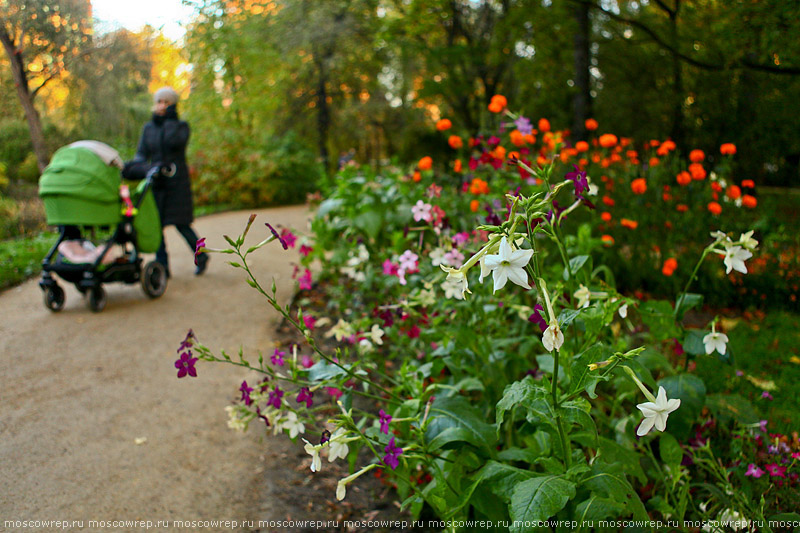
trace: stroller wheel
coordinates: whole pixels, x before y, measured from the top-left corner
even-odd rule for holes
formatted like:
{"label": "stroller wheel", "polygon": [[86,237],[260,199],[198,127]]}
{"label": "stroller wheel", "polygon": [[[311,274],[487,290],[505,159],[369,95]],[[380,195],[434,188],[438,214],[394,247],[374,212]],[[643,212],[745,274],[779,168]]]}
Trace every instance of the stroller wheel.
{"label": "stroller wheel", "polygon": [[99,312],[103,310],[106,304],[107,300],[106,293],[102,286],[98,285],[89,289],[89,305],[90,309],[94,312]]}
{"label": "stroller wheel", "polygon": [[167,283],[167,278],[166,269],[163,264],[155,261],[152,261],[146,264],[141,277],[141,282],[143,290],[148,297],[153,298],[160,297],[165,291]]}
{"label": "stroller wheel", "polygon": [[59,285],[55,284],[46,288],[45,287],[44,299],[45,306],[52,311],[55,312],[62,310],[65,302],[65,292]]}

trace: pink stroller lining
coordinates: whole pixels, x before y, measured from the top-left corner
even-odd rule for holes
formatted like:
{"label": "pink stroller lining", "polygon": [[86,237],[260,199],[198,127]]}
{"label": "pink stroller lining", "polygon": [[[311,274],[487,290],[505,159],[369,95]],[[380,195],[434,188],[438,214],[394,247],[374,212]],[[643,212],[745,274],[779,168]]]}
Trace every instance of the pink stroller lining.
{"label": "pink stroller lining", "polygon": [[[66,240],[58,245],[58,252],[70,263],[75,264],[94,263],[101,254],[103,249],[94,246],[91,242],[83,240]],[[110,248],[101,261],[102,264],[109,264],[115,261]]]}

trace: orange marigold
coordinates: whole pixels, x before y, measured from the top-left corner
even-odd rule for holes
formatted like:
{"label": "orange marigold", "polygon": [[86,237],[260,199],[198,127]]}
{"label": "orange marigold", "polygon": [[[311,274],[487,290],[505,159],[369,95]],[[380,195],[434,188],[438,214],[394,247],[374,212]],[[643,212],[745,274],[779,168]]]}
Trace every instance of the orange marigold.
{"label": "orange marigold", "polygon": [[720,204],[716,202],[713,201],[708,203],[707,208],[714,216],[721,214],[722,210],[722,208]]}
{"label": "orange marigold", "polygon": [[614,238],[610,235],[605,234],[601,236],[601,241],[602,241],[604,245],[609,246],[613,245],[615,241],[614,242]]}
{"label": "orange marigold", "polygon": [[608,212],[603,212],[601,215],[601,219],[606,222],[608,222],[612,220],[612,215]]}
{"label": "orange marigold", "polygon": [[413,174],[412,179],[414,182],[417,182],[421,181],[422,177],[420,172],[419,171],[415,171]]}
{"label": "orange marigold", "polygon": [[492,149],[491,155],[496,159],[503,160],[504,158],[505,160],[506,150],[503,146],[498,145],[493,151]]}
{"label": "orange marigold", "polygon": [[452,127],[452,123],[450,120],[445,118],[446,119],[440,119],[436,124],[436,129],[439,131],[445,131],[451,128]]}
{"label": "orange marigold", "polygon": [[519,130],[515,129],[509,134],[511,143],[515,146],[519,147],[525,145],[525,137]]}
{"label": "orange marigold", "polygon": [[617,135],[607,133],[600,136],[599,141],[600,145],[605,148],[610,148],[616,145],[618,141]]}
{"label": "orange marigold", "polygon": [[755,185],[754,181],[749,179],[746,179],[741,182],[742,187],[753,188],[755,187]]}
{"label": "orange marigold", "polygon": [[456,149],[460,149],[463,145],[463,140],[457,135],[451,135],[448,139],[448,143],[451,148]]}
{"label": "orange marigold", "polygon": [[459,173],[462,171],[462,163],[460,159],[456,159],[453,164],[453,168],[454,172]]}
{"label": "orange marigold", "polygon": [[585,126],[586,130],[590,131],[594,131],[598,129],[599,125],[597,121],[592,118],[590,118],[585,120]]}
{"label": "orange marigold", "polygon": [[488,107],[489,111],[495,113],[499,113],[503,111],[507,105],[507,101],[505,97],[496,93],[491,99],[490,103]]}
{"label": "orange marigold", "polygon": [[638,226],[638,222],[630,219],[623,218],[620,220],[620,224],[624,227],[631,229],[636,229]]}
{"label": "orange marigold", "polygon": [[757,205],[757,200],[754,196],[745,194],[742,198],[742,202],[745,207],[751,208],[755,208]]}
{"label": "orange marigold", "polygon": [[610,207],[612,207],[615,205],[615,201],[610,197],[606,195],[602,197],[602,202],[606,205]]}
{"label": "orange marigold", "polygon": [[525,134],[524,137],[525,142],[529,144],[534,144],[536,141],[536,139],[534,135],[530,134]]}
{"label": "orange marigold", "polygon": [[538,130],[543,133],[548,132],[550,131],[551,127],[549,120],[545,118],[540,118],[538,122]]}
{"label": "orange marigold", "polygon": [[683,204],[679,204],[677,205],[676,206],[676,210],[680,212],[686,212],[690,209],[689,208],[687,205]]}
{"label": "orange marigold", "polygon": [[740,187],[736,185],[731,185],[726,189],[725,193],[727,197],[733,200],[740,198],[742,193]]}
{"label": "orange marigold", "polygon": [[476,195],[483,194],[487,194],[489,191],[488,183],[480,178],[474,178],[470,185],[469,192]]}
{"label": "orange marigold", "polygon": [[475,199],[473,199],[470,203],[470,210],[473,212],[477,212],[479,208],[479,201]]}
{"label": "orange marigold", "polygon": [[579,141],[575,144],[575,148],[579,153],[585,152],[589,150],[589,144],[585,141]]}
{"label": "orange marigold", "polygon": [[660,161],[657,157],[651,157],[648,162],[648,163],[650,167],[654,167],[659,165]]}
{"label": "orange marigold", "polygon": [[697,180],[701,180],[705,179],[707,174],[705,170],[700,163],[693,163],[689,165],[689,172],[691,175],[692,179]]}
{"label": "orange marigold", "polygon": [[694,163],[701,163],[705,158],[705,154],[702,150],[698,149],[695,149],[690,152],[689,157],[690,161]]}
{"label": "orange marigold", "polygon": [[417,165],[419,170],[428,170],[432,168],[432,158],[429,156],[425,156],[419,160],[418,165]]}
{"label": "orange marigold", "polygon": [[677,261],[673,258],[668,258],[664,263],[661,270],[663,275],[668,276],[672,276],[674,272],[677,267]]}
{"label": "orange marigold", "polygon": [[736,146],[732,143],[725,143],[720,146],[720,153],[723,155],[734,155],[736,152]]}
{"label": "orange marigold", "polygon": [[686,171],[682,171],[676,176],[676,180],[679,185],[684,186],[688,185],[691,181],[691,175]]}
{"label": "orange marigold", "polygon": [[636,178],[631,183],[631,189],[634,194],[640,195],[646,193],[647,187],[646,180],[643,178]]}

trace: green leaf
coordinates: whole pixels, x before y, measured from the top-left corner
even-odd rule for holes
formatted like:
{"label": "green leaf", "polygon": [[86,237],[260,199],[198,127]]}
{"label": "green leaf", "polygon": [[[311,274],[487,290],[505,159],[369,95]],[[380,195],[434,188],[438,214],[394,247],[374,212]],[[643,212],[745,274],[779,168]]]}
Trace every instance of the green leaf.
{"label": "green leaf", "polygon": [[340,198],[333,198],[322,201],[316,211],[316,218],[322,218],[331,212],[337,209],[343,204],[344,200]]}
{"label": "green leaf", "polygon": [[581,314],[582,310],[562,309],[557,318],[560,328],[563,330]]}
{"label": "green leaf", "polygon": [[703,342],[703,337],[705,336],[705,332],[700,330],[692,329],[693,330],[688,330],[682,344],[683,349],[688,353],[696,356],[705,354],[705,346]]}
{"label": "green leaf", "polygon": [[600,373],[596,371],[590,373],[588,365],[606,360],[614,353],[608,345],[598,342],[573,358],[570,371],[572,379],[568,395],[571,395],[581,390],[585,390],[591,399],[596,398],[595,388],[601,380]]}
{"label": "green leaf", "polygon": [[515,486],[524,481],[530,479],[535,476],[532,472],[494,461],[490,460],[476,475],[494,494],[506,502],[510,502]]}
{"label": "green leaf", "polygon": [[703,301],[703,294],[687,293],[683,293],[678,299],[676,303],[677,313],[677,319],[682,320],[684,313],[694,307],[701,305]]}
{"label": "green leaf", "polygon": [[673,470],[677,469],[681,463],[684,455],[679,443],[675,437],[669,433],[665,432],[661,434],[659,441],[659,447],[661,459]]}
{"label": "green leaf", "polygon": [[589,499],[585,500],[579,504],[576,509],[576,520],[578,524],[593,522],[621,515],[625,508],[615,501],[597,496],[594,493]]}
{"label": "green leaf", "polygon": [[581,255],[574,257],[569,260],[569,271],[565,267],[563,274],[563,278],[565,281],[569,279],[569,272],[570,270],[574,275],[580,270],[589,258],[589,255]]}
{"label": "green leaf", "polygon": [[641,305],[639,309],[642,320],[648,327],[652,335],[658,340],[664,340],[675,337],[680,333],[675,323],[672,307],[668,301],[662,300],[651,300]]}
{"label": "green leaf", "polygon": [[374,240],[379,234],[382,228],[383,220],[380,212],[371,210],[360,213],[353,221],[353,225]]}
{"label": "green leaf", "polygon": [[507,411],[520,404],[527,398],[533,398],[541,388],[541,385],[535,384],[531,376],[526,376],[523,380],[515,382],[505,387],[502,399],[496,405],[496,426],[498,435],[502,425],[506,411]]}
{"label": "green leaf", "polygon": [[717,394],[707,396],[706,400],[706,404],[715,416],[721,423],[726,424],[732,419],[741,424],[753,424],[759,422],[760,418],[752,404],[748,400],[737,394]]}
{"label": "green leaf", "polygon": [[325,360],[320,360],[310,368],[308,377],[310,381],[315,382],[325,381],[334,377],[347,374],[341,367],[329,364]]}
{"label": "green leaf", "polygon": [[505,461],[517,461],[526,462],[533,465],[535,462],[541,455],[537,450],[523,449],[514,447],[500,451],[498,454],[498,459]]}
{"label": "green leaf", "polygon": [[576,491],[576,484],[557,476],[545,476],[529,479],[516,485],[511,498],[510,511],[511,518],[514,523],[510,528],[510,532],[520,532],[527,531],[524,522],[533,522],[546,520],[553,516],[566,506],[570,499],[574,498]]}
{"label": "green leaf", "polygon": [[580,427],[588,431],[597,439],[597,429],[594,420],[589,413],[591,406],[588,401],[582,398],[563,403],[559,408],[564,413],[564,417],[567,422],[576,424]]}
{"label": "green leaf", "polygon": [[462,428],[459,432],[450,431],[441,439],[450,439],[446,442],[452,442],[455,437],[492,453],[496,441],[494,427],[484,421],[485,417],[463,397],[447,397],[438,399],[431,405],[430,420],[425,436],[429,443],[435,442],[436,437],[450,428]]}
{"label": "green leaf", "polygon": [[614,441],[607,438],[601,437],[599,441],[597,460],[612,467],[618,467],[621,471],[637,478],[643,485],[647,480],[646,475],[641,465],[641,458],[640,454],[633,450],[624,447]]}
{"label": "green leaf", "polygon": [[681,404],[679,408],[668,416],[667,430],[681,440],[685,440],[689,436],[695,421],[700,414],[705,403],[706,389],[703,381],[697,376],[690,374],[681,374],[665,377],[658,381],[658,386],[663,386],[669,399],[681,399]]}
{"label": "green leaf", "polygon": [[592,474],[582,481],[581,485],[586,487],[599,496],[621,504],[637,520],[649,520],[648,515],[645,508],[638,495],[623,474],[619,473],[606,471],[602,466],[595,464],[592,469]]}

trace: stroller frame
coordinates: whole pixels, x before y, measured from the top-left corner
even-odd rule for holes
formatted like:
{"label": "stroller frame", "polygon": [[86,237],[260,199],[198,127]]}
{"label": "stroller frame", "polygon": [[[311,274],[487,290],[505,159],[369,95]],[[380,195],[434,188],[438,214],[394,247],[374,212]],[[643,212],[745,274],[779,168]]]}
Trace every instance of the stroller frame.
{"label": "stroller frame", "polygon": [[[59,245],[66,240],[66,228],[62,226],[59,237],[42,261],[43,274],[38,286],[43,290],[45,307],[55,312],[62,310],[66,299],[64,290],[54,278],[53,274],[74,285],[81,294],[88,295],[88,303],[91,310],[95,312],[102,311],[108,301],[103,283],[120,282],[131,284],[140,282],[146,295],[151,298],[160,297],[166,289],[167,275],[164,265],[152,260],[142,267],[143,259],[136,243],[136,230],[133,223],[135,215],[131,213],[124,213],[121,221],[117,224],[112,237],[105,242],[102,251],[93,263],[67,264],[54,261]],[[159,163],[153,166],[146,174],[144,186],[134,205],[137,211],[153,183],[153,178],[163,170]],[[109,265],[102,264],[103,259],[113,245],[122,245],[124,254]]]}

